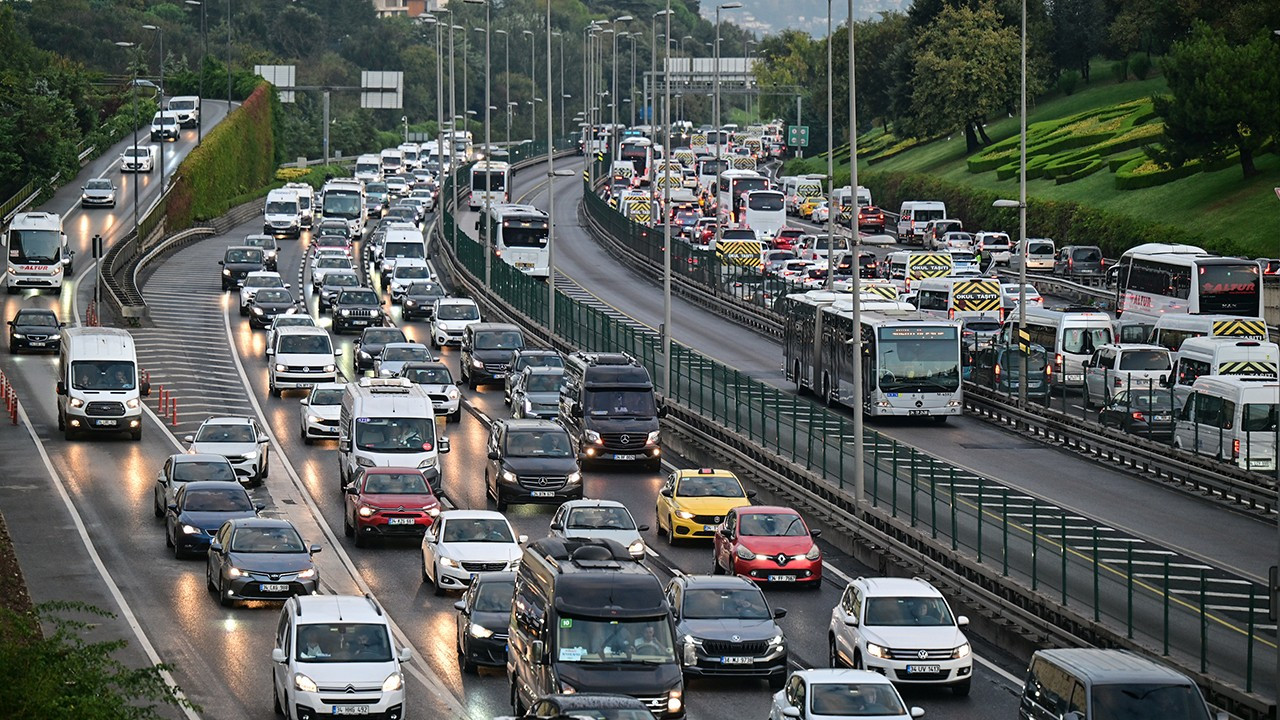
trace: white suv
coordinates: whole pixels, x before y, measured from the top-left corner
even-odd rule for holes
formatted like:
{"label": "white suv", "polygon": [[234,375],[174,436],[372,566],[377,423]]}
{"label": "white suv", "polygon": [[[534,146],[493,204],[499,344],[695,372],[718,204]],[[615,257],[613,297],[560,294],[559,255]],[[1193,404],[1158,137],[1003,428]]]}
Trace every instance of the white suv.
{"label": "white suv", "polygon": [[382,608],[369,596],[304,595],[291,597],[283,606],[272,653],[273,698],[276,712],[290,718],[316,718],[321,716],[350,715],[403,718],[405,701],[404,678],[400,665],[411,660],[412,652],[408,647],[394,648],[389,621]]}
{"label": "white suv", "polygon": [[832,612],[828,636],[830,665],[875,671],[900,684],[929,684],[949,686],[956,695],[965,696],[970,692],[972,672],[972,654],[970,645],[960,628],[968,626],[968,617],[954,615],[941,593],[928,582],[918,578],[860,578],[849,584]]}

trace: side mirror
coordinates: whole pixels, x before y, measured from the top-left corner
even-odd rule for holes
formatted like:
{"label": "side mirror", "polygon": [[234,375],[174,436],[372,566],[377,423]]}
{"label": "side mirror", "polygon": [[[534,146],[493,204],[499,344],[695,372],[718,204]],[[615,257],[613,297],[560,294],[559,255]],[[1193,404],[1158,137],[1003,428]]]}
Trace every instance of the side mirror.
{"label": "side mirror", "polygon": [[923,717],[925,713],[924,709],[917,706],[912,706],[910,709],[910,714],[911,718],[915,719]]}
{"label": "side mirror", "polygon": [[171,511],[175,511],[179,508],[178,507],[176,503],[168,503],[166,507],[168,507],[166,508]]}
{"label": "side mirror", "polygon": [[215,541],[211,541],[209,548],[209,552],[220,553],[223,549],[222,543]]}
{"label": "side mirror", "polygon": [[517,537],[518,544],[522,545],[527,544],[528,540],[529,540],[528,535],[522,534]]}
{"label": "side mirror", "polygon": [[311,544],[308,551],[312,554],[318,553],[322,551],[322,547],[318,544]]}
{"label": "side mirror", "polygon": [[487,458],[491,460],[500,460],[500,454],[496,450],[492,450],[487,453]]}
{"label": "side mirror", "polygon": [[791,718],[801,718],[801,712],[799,708],[793,707],[788,707],[782,710],[782,714],[784,717]]}
{"label": "side mirror", "polygon": [[266,435],[261,435],[257,437],[256,443],[260,444],[264,444],[268,443],[270,438]]}
{"label": "side mirror", "polygon": [[346,453],[351,451],[351,441],[348,439],[339,439],[338,446],[339,451]]}
{"label": "side mirror", "polygon": [[650,527],[651,526],[645,525],[641,525],[637,526],[637,531],[640,532],[645,532],[649,531]]}
{"label": "side mirror", "polygon": [[355,495],[359,494],[359,489],[355,482],[350,482],[343,486],[344,493],[348,494]]}
{"label": "side mirror", "polygon": [[266,503],[254,503],[255,512],[260,512],[266,509]]}
{"label": "side mirror", "polygon": [[544,664],[545,646],[544,642],[541,640],[535,640],[531,642],[529,651],[533,664],[540,665]]}
{"label": "side mirror", "polygon": [[550,523],[549,528],[554,531],[561,531],[564,529],[564,525],[562,523],[554,521]]}
{"label": "side mirror", "polygon": [[220,266],[225,265],[225,261],[221,260],[219,260],[218,263]]}
{"label": "side mirror", "polygon": [[344,349],[340,347],[336,348],[335,347],[333,354],[338,357],[343,356],[344,352]]}
{"label": "side mirror", "polygon": [[412,649],[408,647],[401,647],[398,652],[397,658],[401,663],[405,663],[411,661],[413,657]]}
{"label": "side mirror", "polygon": [[285,283],[284,286],[284,288],[289,289],[291,288],[291,284],[289,283]]}
{"label": "side mirror", "polygon": [[189,444],[194,443],[194,436],[192,435],[188,435],[184,436],[183,441]]}
{"label": "side mirror", "polygon": [[424,533],[424,542],[428,544],[433,544],[436,542],[437,538],[435,533],[429,530]]}
{"label": "side mirror", "polygon": [[748,499],[753,499],[757,496],[757,492],[753,490],[747,490],[746,495]]}
{"label": "side mirror", "polygon": [[149,382],[144,381],[140,385],[140,395],[145,397],[150,396],[151,391],[151,387]]}
{"label": "side mirror", "polygon": [[270,357],[274,355],[275,353],[273,348],[268,347],[267,349],[266,347],[265,354]]}
{"label": "side mirror", "polygon": [[662,404],[657,407],[657,417],[661,419],[666,417],[668,412],[665,403]]}
{"label": "side mirror", "polygon": [[773,619],[781,619],[785,617],[788,611],[784,608],[775,608],[773,611]]}
{"label": "side mirror", "polygon": [[957,627],[965,627],[969,625],[969,618],[966,616],[958,616],[956,621]]}
{"label": "side mirror", "polygon": [[460,600],[454,603],[454,608],[459,611],[462,612],[466,610],[466,603]]}
{"label": "side mirror", "polygon": [[809,534],[813,538],[817,538],[821,536],[822,532],[820,529],[811,529]]}
{"label": "side mirror", "polygon": [[856,615],[848,615],[844,617],[844,625],[851,627],[856,627],[860,624]]}
{"label": "side mirror", "polygon": [[668,497],[668,498],[672,497],[672,491],[669,487],[665,487],[660,490],[660,495],[664,497]]}
{"label": "side mirror", "polygon": [[438,453],[444,454],[445,453],[449,453],[451,448],[451,444],[448,437],[440,437],[437,444]]}
{"label": "side mirror", "polygon": [[578,401],[574,401],[571,406],[570,411],[571,416],[579,418],[583,417],[583,410],[582,405]]}
{"label": "side mirror", "polygon": [[279,648],[273,648],[271,656],[273,662],[283,664],[287,662],[288,658],[283,649]]}
{"label": "side mirror", "polygon": [[[56,394],[64,396],[67,394],[66,387],[65,383],[62,381],[58,381],[55,388]],[[12,321],[10,323],[12,326]]]}

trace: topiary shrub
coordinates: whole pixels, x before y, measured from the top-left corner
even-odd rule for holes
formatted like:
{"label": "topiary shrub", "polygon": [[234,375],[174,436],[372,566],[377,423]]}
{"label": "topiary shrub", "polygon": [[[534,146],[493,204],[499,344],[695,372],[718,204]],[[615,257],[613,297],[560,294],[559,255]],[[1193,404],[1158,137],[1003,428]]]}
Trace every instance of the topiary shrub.
{"label": "topiary shrub", "polygon": [[1057,81],[1057,87],[1060,92],[1067,96],[1074,94],[1081,79],[1080,73],[1073,70],[1069,70],[1060,74]]}
{"label": "topiary shrub", "polygon": [[1144,154],[1120,167],[1115,174],[1115,187],[1119,190],[1131,190],[1157,186],[1195,174],[1203,169],[1198,161],[1193,161],[1181,166],[1164,167]]}
{"label": "topiary shrub", "polygon": [[1135,78],[1139,80],[1145,80],[1149,73],[1152,67],[1152,62],[1146,54],[1138,53],[1130,57],[1128,62],[1129,68]]}

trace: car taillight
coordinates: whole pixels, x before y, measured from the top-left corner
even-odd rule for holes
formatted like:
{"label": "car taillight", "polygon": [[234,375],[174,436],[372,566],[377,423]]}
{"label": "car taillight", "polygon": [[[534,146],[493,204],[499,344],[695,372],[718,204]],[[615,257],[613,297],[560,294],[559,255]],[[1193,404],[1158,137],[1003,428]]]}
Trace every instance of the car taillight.
{"label": "car taillight", "polygon": [[1139,411],[1135,411],[1131,413],[1131,417],[1136,421],[1143,422],[1145,421],[1145,416],[1143,412]]}
{"label": "car taillight", "polygon": [[1055,364],[1061,369],[1063,365],[1063,358],[1062,354],[1057,354],[1055,358]]}
{"label": "car taillight", "polygon": [[1125,383],[1121,377],[1115,377],[1113,381],[1113,387],[1120,387]]}
{"label": "car taillight", "polygon": [[1240,439],[1235,439],[1232,443],[1232,452],[1233,460],[1238,460],[1240,456]]}
{"label": "car taillight", "polygon": [[1002,371],[1001,365],[997,364],[994,368],[994,372],[996,380],[998,381],[1001,375]]}

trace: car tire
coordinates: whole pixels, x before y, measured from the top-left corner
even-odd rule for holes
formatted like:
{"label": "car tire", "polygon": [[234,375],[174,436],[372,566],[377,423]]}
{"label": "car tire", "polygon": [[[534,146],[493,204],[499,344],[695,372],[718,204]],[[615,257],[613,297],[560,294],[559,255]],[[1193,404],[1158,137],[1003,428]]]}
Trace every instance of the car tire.
{"label": "car tire", "polygon": [[724,569],[720,566],[717,556],[713,550],[712,564],[713,564],[711,575],[724,575],[725,573]]}
{"label": "car tire", "polygon": [[212,592],[218,592],[219,588],[212,578],[211,567],[207,560],[206,563],[206,581],[207,589]]}
{"label": "car tire", "polygon": [[476,663],[470,660],[459,645],[457,649],[458,665],[464,674],[475,675],[478,671],[478,667]]}
{"label": "car tire", "polygon": [[446,593],[445,589],[441,586],[438,580],[439,576],[439,569],[437,565],[432,583],[433,585],[433,594],[438,597],[443,597]]}
{"label": "car tire", "polygon": [[852,664],[852,669],[861,670],[865,669],[864,665],[860,651],[855,651]]}
{"label": "car tire", "polygon": [[828,666],[831,668],[840,668],[841,664],[836,647],[834,636],[830,635],[828,637]]}
{"label": "car tire", "polygon": [[501,488],[495,487],[494,493],[495,497],[495,505],[498,512],[505,512],[509,505],[503,495]]}
{"label": "car tire", "polygon": [[787,674],[784,672],[770,675],[768,679],[769,689],[775,692],[783,689],[787,679]]}
{"label": "car tire", "polygon": [[164,512],[158,501],[155,497],[153,492],[153,513],[156,518],[161,518],[164,516]]}
{"label": "car tire", "polygon": [[269,394],[273,397],[277,398],[281,397],[281,392],[279,388],[273,384],[269,384]]}
{"label": "car tire", "polygon": [[958,697],[966,697],[970,694],[971,686],[971,677],[950,687],[954,695]]}
{"label": "car tire", "polygon": [[173,548],[174,544],[166,521],[166,526],[164,530],[165,542],[166,547]]}
{"label": "car tire", "polygon": [[[175,540],[171,544],[173,550],[174,558],[178,560],[181,560],[185,558],[185,553],[180,545],[175,538]],[[176,527],[175,529],[175,535],[176,533]]]}
{"label": "car tire", "polygon": [[221,576],[218,582],[218,600],[221,607],[235,607],[236,601],[227,595],[222,585]]}
{"label": "car tire", "polygon": [[280,699],[278,687],[275,682],[274,672],[272,675],[271,682],[273,689],[273,711],[278,716],[286,716]]}
{"label": "car tire", "polygon": [[674,547],[677,543],[676,534],[674,531],[674,515],[668,515],[668,528],[666,537],[668,546]]}
{"label": "car tire", "polygon": [[425,563],[425,558],[422,558],[422,554],[419,550],[421,574],[421,580],[423,584],[432,582]]}
{"label": "car tire", "polygon": [[[353,523],[351,527],[351,531],[350,536],[353,537],[353,542],[356,548],[363,548],[367,546],[368,542],[364,537],[363,533],[359,532],[359,528]],[[347,523],[344,517],[344,527]]]}
{"label": "car tire", "polygon": [[449,423],[459,423],[461,418],[461,407],[453,412],[448,414],[446,420]]}
{"label": "car tire", "polygon": [[17,344],[11,340],[9,343],[9,353],[15,355],[19,352]]}

